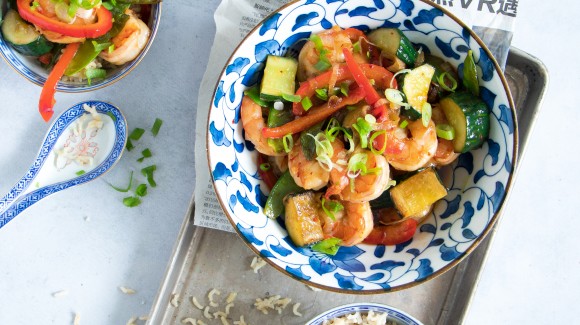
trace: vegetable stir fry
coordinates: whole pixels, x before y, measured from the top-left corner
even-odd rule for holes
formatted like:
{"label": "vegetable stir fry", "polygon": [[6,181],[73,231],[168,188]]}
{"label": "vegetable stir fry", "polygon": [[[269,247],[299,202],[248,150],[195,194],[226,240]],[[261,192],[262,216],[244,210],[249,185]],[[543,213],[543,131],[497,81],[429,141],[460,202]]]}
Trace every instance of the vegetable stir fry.
{"label": "vegetable stir fry", "polygon": [[343,29],[336,27],[310,36],[297,58],[268,55],[261,85],[247,90],[242,101],[240,114],[246,137],[259,153],[259,175],[271,189],[263,211],[270,219],[282,216],[291,239],[297,246],[310,246],[314,249],[329,254],[335,254],[340,246],[350,246],[362,243],[392,246],[412,239],[419,224],[430,212],[434,204],[448,193],[437,173],[438,169],[453,162],[460,154],[480,147],[489,135],[489,109],[480,98],[476,67],[471,52],[465,61],[461,81],[455,68],[442,58],[430,55],[415,47],[399,29],[381,28],[366,34],[354,28]]}
{"label": "vegetable stir fry", "polygon": [[149,27],[143,22],[149,17],[151,4],[162,1],[142,0],[13,0],[2,24],[2,36],[19,53],[36,58],[41,65],[49,71],[49,75],[43,87],[39,104],[39,110],[44,120],[49,121],[53,114],[54,96],[57,83],[64,76],[67,80],[91,83],[92,79],[105,78],[109,70],[133,60],[139,55],[146,45],[150,35]]}

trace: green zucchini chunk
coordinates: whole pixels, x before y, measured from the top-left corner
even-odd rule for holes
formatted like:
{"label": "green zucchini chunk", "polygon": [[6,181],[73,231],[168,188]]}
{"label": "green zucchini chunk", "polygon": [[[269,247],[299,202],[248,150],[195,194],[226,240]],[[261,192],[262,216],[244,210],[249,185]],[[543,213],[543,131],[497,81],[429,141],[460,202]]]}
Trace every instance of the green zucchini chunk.
{"label": "green zucchini chunk", "polygon": [[440,102],[440,106],[444,113],[449,123],[455,129],[455,136],[453,140],[454,151],[462,153],[479,148],[489,136],[490,123],[489,116],[489,109],[484,101],[469,92],[456,92],[444,98]]}
{"label": "green zucchini chunk", "polygon": [[4,39],[18,52],[27,56],[39,56],[48,53],[53,47],[53,43],[50,42],[35,29],[35,27],[25,22],[15,10],[9,10],[4,18],[1,29]]}
{"label": "green zucchini chunk", "polygon": [[269,55],[266,60],[266,64],[260,90],[260,97],[265,100],[271,101],[282,100],[284,95],[294,95],[296,83],[295,81],[298,64],[295,58],[284,57]]}
{"label": "green zucchini chunk", "polygon": [[390,195],[396,209],[403,218],[413,218],[423,216],[430,208],[436,202],[447,195],[447,190],[443,185],[437,173],[434,168],[425,168],[417,173],[398,184],[390,189]]}
{"label": "green zucchini chunk", "polygon": [[418,57],[418,53],[413,46],[409,39],[397,28],[379,28],[368,34],[368,39],[388,55],[397,57],[404,62],[407,67],[413,68]]}

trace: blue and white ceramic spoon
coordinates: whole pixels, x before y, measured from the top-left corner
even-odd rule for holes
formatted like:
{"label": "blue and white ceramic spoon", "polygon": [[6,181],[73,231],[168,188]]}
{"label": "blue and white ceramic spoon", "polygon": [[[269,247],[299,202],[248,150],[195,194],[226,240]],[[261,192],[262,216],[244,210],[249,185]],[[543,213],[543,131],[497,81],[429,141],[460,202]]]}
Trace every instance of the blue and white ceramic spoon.
{"label": "blue and white ceramic spoon", "polygon": [[[109,170],[120,159],[127,140],[127,131],[126,120],[120,110],[111,104],[99,101],[86,101],[77,104],[65,111],[54,121],[45,137],[36,159],[28,171],[6,195],[0,199],[0,228],[10,221],[28,207],[51,194],[95,179]],[[101,129],[86,125],[95,117],[84,108],[88,106],[96,108],[97,118],[102,122]],[[83,161],[91,163],[83,165]]]}

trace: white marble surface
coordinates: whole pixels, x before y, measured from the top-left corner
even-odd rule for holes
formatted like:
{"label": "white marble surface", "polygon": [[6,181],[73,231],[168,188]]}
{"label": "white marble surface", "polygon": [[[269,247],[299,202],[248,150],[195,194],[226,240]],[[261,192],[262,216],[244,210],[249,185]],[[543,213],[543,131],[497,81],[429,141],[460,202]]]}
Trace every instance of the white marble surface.
{"label": "white marble surface", "polygon": [[[154,155],[150,161],[158,166],[156,177],[158,187],[151,190],[140,207],[129,209],[122,205],[123,194],[112,190],[106,182],[122,185],[127,183],[130,170],[139,171],[138,151],[126,153],[119,164],[103,179],[58,193],[34,205],[0,230],[0,324],[71,324],[75,313],[81,314],[81,324],[124,324],[132,317],[148,313],[164,273],[176,235],[190,203],[194,185],[193,156],[195,106],[198,86],[204,71],[214,32],[213,13],[219,1],[169,0],[164,3],[161,26],[156,41],[143,61],[129,76],[108,88],[85,94],[57,94],[57,108],[65,108],[84,99],[98,99],[112,102],[125,112],[130,129],[136,127],[149,128],[157,116],[166,122],[157,138],[145,137],[140,145],[150,148]],[[466,324],[522,324],[573,323],[576,315],[574,305],[580,289],[580,259],[578,254],[580,221],[575,206],[579,173],[580,152],[575,141],[579,135],[580,111],[575,107],[580,100],[578,89],[580,66],[574,56],[580,49],[577,35],[580,25],[575,16],[580,4],[570,1],[565,8],[562,2],[528,0],[519,2],[518,19],[513,45],[536,56],[546,64],[550,72],[550,86],[500,225],[467,319]],[[40,118],[36,108],[40,88],[30,83],[0,61],[0,193],[6,192],[27,170],[48,127]],[[133,295],[124,295],[118,286],[130,287],[138,292]],[[52,293],[67,289],[68,295],[56,299]]]}

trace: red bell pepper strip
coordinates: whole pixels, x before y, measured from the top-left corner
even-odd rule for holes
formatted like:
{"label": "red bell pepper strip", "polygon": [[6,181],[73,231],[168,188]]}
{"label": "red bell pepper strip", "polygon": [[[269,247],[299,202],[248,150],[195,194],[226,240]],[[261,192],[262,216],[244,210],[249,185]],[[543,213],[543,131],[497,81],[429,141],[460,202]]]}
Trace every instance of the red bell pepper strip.
{"label": "red bell pepper strip", "polygon": [[345,57],[345,61],[355,80],[359,87],[363,88],[366,94],[365,99],[369,105],[370,105],[374,108],[371,111],[372,115],[376,117],[380,121],[384,121],[387,117],[387,108],[385,104],[375,105],[381,98],[359,65],[355,60],[353,55],[350,50],[350,48],[343,48],[343,53]]}
{"label": "red bell pepper strip", "polygon": [[43,86],[39,102],[39,110],[44,120],[48,122],[52,116],[54,112],[52,108],[55,104],[54,95],[56,91],[56,87],[58,82],[63,75],[66,68],[76,53],[81,43],[72,43],[67,45],[63,53],[53,68]]}
{"label": "red bell pepper strip", "polygon": [[269,164],[268,160],[267,160],[266,156],[260,153],[258,156],[258,167],[259,165],[258,173],[261,179],[265,182],[269,189],[270,191],[273,188],[277,181],[277,178],[274,173],[272,168],[265,170],[262,169],[262,165],[267,163]]}
{"label": "red bell pepper strip", "polygon": [[369,235],[364,239],[364,243],[379,245],[396,245],[410,240],[414,235],[416,231],[418,223],[415,219],[410,218],[395,224],[375,226]]}
{"label": "red bell pepper strip", "polygon": [[86,25],[80,25],[70,24],[45,16],[37,10],[31,8],[31,0],[17,0],[18,11],[21,17],[25,20],[41,29],[58,33],[66,36],[84,38],[95,38],[106,34],[112,27],[112,13],[103,6],[96,8],[97,21],[94,23]]}
{"label": "red bell pepper strip", "polygon": [[[384,89],[391,88],[391,79],[393,82],[393,88],[397,87],[396,79],[393,80],[393,74],[391,72],[380,66],[371,64],[360,64],[359,66],[363,72],[364,76],[368,79],[373,79],[377,87]],[[329,83],[333,73],[332,69],[302,83],[296,92],[296,95],[300,96],[301,98],[314,96],[317,89],[328,88]],[[339,83],[346,80],[353,80],[353,75],[346,65],[340,65],[336,72],[336,82]],[[293,103],[293,114],[299,116],[305,115],[306,113],[302,106],[301,102]]]}
{"label": "red bell pepper strip", "polygon": [[353,105],[364,99],[365,93],[361,88],[356,88],[349,93],[348,97],[343,98],[339,98],[335,101],[332,99],[320,106],[310,109],[307,115],[298,118],[279,127],[267,128],[262,129],[263,136],[267,138],[281,138],[288,134],[295,134],[300,132],[313,126],[329,117],[336,112],[349,105]]}

